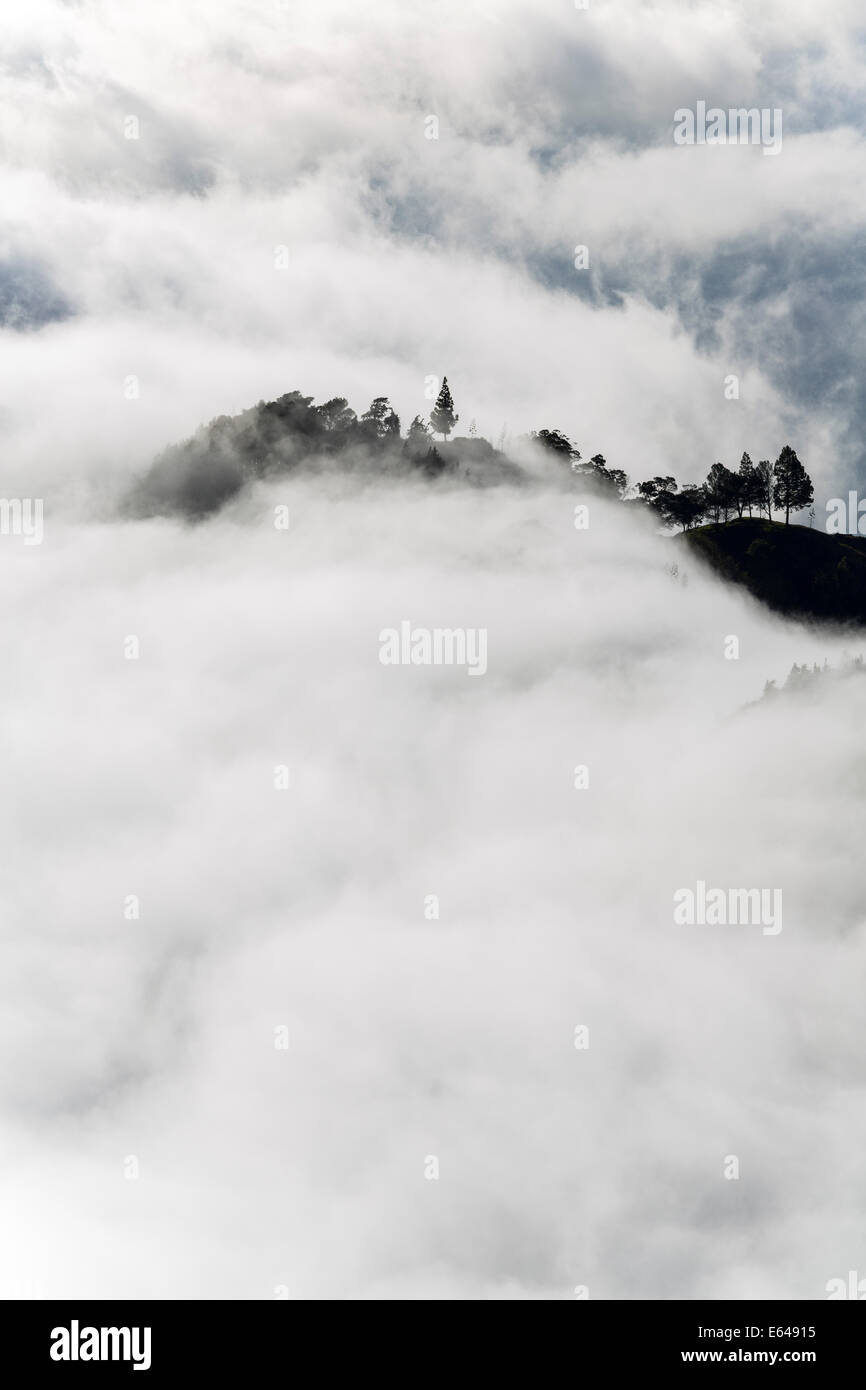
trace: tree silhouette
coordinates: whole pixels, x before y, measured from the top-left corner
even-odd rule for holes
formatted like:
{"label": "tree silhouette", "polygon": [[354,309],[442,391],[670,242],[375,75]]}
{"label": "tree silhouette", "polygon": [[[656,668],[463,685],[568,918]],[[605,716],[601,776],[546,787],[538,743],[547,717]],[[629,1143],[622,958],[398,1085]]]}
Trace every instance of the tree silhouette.
{"label": "tree silhouette", "polygon": [[814,494],[812,481],[792,448],[786,444],[782,450],[773,468],[774,485],[773,490],[773,503],[779,509],[785,511],[785,525],[789,523],[790,514],[811,505]]}
{"label": "tree silhouette", "polygon": [[641,498],[651,504],[661,495],[675,493],[678,485],[672,476],[657,476],[652,479],[638,484],[638,493]]}
{"label": "tree silhouette", "polygon": [[738,487],[738,476],[718,461],[711,467],[704,487],[708,508],[716,524],[722,514],[726,524],[729,512],[736,506]]}
{"label": "tree silhouette", "polygon": [[579,450],[573,446],[567,436],[559,430],[542,429],[534,436],[537,442],[546,448],[561,455],[569,461],[574,460],[579,460],[581,456]]}
{"label": "tree silhouette", "polygon": [[410,425],[402,451],[405,457],[416,463],[426,458],[432,447],[431,442],[430,428],[420,415],[416,415]]}
{"label": "tree silhouette", "polygon": [[772,520],[773,493],[773,466],[770,461],[765,459],[758,462],[755,468],[755,500],[760,512],[766,511],[768,520]]}
{"label": "tree silhouette", "polygon": [[595,455],[586,463],[572,462],[572,469],[580,477],[585,478],[602,485],[604,489],[614,492],[622,500],[629,487],[629,480],[627,474],[621,469],[608,469],[604,456],[599,453]]}
{"label": "tree silhouette", "polygon": [[702,500],[698,500],[688,492],[684,492],[663,494],[657,499],[656,506],[667,523],[679,525],[683,531],[688,530],[702,512]]}
{"label": "tree silhouette", "polygon": [[316,413],[326,431],[333,433],[340,432],[344,433],[352,429],[358,421],[355,411],[349,406],[346,398],[333,398],[322,405],[314,408]]}
{"label": "tree silhouette", "polygon": [[388,397],[378,397],[373,400],[365,413],[361,417],[363,423],[371,427],[377,438],[396,437],[400,435],[400,421],[390,404]]}
{"label": "tree silhouette", "polygon": [[674,506],[672,514],[674,520],[683,526],[684,531],[702,522],[707,506],[705,490],[702,486],[692,485],[685,485],[674,500]]}
{"label": "tree silhouette", "polygon": [[660,517],[666,525],[679,525],[684,532],[699,522],[706,509],[706,501],[703,488],[687,484],[680,492],[673,476],[657,476],[652,479],[638,485],[638,494]]}
{"label": "tree silhouette", "polygon": [[454,404],[450,389],[448,385],[447,377],[444,377],[441,388],[434,407],[430,415],[430,422],[434,432],[441,433],[446,441],[448,435],[453,429],[460,417],[454,413]]}
{"label": "tree silhouette", "polygon": [[748,508],[750,518],[752,513],[752,506],[756,496],[755,481],[755,469],[748,452],[743,452],[737,476],[737,490],[735,500],[738,516],[742,518],[744,510]]}

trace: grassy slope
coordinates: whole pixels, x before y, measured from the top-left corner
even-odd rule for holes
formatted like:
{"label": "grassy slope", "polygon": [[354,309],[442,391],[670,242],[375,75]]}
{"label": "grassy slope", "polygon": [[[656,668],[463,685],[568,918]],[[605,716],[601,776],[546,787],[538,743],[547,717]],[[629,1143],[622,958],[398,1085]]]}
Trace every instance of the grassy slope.
{"label": "grassy slope", "polygon": [[677,537],[677,544],[696,554],[724,578],[740,584],[777,611],[788,614],[807,615],[827,620],[866,622],[866,538],[846,535],[834,536],[817,529],[754,518],[742,518],[726,524],[702,526]]}

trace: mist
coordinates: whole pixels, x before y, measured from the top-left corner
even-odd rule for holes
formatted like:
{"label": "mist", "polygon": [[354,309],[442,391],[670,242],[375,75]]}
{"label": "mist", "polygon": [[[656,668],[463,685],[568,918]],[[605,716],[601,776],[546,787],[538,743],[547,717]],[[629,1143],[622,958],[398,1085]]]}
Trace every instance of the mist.
{"label": "mist", "polygon": [[[793,661],[840,662],[854,641],[769,618],[754,601],[700,571],[616,504],[591,503],[589,529],[575,531],[572,496],[545,486],[477,491],[329,477],[256,487],[207,524],[54,522],[38,550],[4,541],[20,640],[7,650],[4,690],[6,968],[2,982],[3,1110],[6,1239],[3,1297],[422,1298],[632,1298],[821,1297],[827,1280],[852,1266],[863,1201],[857,1162],[864,942],[856,801],[863,789],[861,681],[824,679],[808,692],[760,700],[767,679],[783,680]],[[408,618],[416,626],[487,629],[488,671],[476,680],[457,667],[381,665],[378,634]],[[674,892],[697,883],[782,890],[784,928],[674,924]]]}
{"label": "mist", "polygon": [[[526,433],[553,430],[630,478],[698,482],[717,461],[774,459],[787,442],[815,482],[816,527],[863,474],[864,245],[862,5],[750,4],[418,0],[153,0],[146,6],[31,0],[8,8],[0,80],[0,412],[4,505],[39,514],[39,542],[0,521],[4,589],[0,1025],[0,1297],[83,1299],[814,1299],[863,1263],[863,910],[864,632],[784,619],[701,566],[684,538],[661,534],[649,511],[575,491],[573,472]],[[361,412],[386,393],[402,423],[385,445],[348,451],[262,428],[261,405],[296,391]],[[677,146],[674,113],[699,103],[784,111],[784,148]],[[435,478],[402,449],[409,421],[429,413],[447,372],[460,425]],[[772,924],[730,917],[750,894],[780,906]],[[855,586],[858,571],[840,541],[824,595],[832,612],[837,566]],[[383,633],[414,636],[386,665]],[[202,427],[246,412],[236,432]],[[793,665],[828,669],[786,682]]]}

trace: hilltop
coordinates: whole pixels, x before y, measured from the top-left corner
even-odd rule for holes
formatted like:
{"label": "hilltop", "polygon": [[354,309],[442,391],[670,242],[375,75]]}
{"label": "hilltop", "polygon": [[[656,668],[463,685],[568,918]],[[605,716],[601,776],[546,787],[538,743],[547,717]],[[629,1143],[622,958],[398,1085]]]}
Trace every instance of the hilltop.
{"label": "hilltop", "polygon": [[866,538],[847,535],[830,535],[818,529],[745,516],[722,524],[703,525],[678,534],[674,543],[696,555],[724,579],[740,585],[780,614],[866,624]]}
{"label": "hilltop", "polygon": [[[197,522],[218,511],[250,483],[306,470],[433,485],[445,482],[478,488],[544,479],[585,498],[602,497],[658,521],[663,528],[682,527],[672,544],[686,550],[728,582],[739,584],[779,614],[866,626],[866,537],[830,534],[789,521],[813,500],[812,482],[793,450],[786,444],[775,464],[763,459],[756,466],[745,453],[737,473],[716,462],[703,483],[683,486],[667,475],[634,484],[622,470],[609,467],[600,452],[586,460],[562,431],[544,429],[519,438],[507,454],[476,434],[472,425],[468,436],[436,440],[433,431],[449,436],[459,420],[445,379],[429,423],[416,415],[405,436],[388,397],[376,397],[360,417],[342,397],[317,404],[296,390],[232,416],[219,416],[189,439],[166,449],[133,488],[127,508],[135,516],[178,515]],[[786,514],[786,523],[770,519],[774,509]]]}
{"label": "hilltop", "polygon": [[476,436],[435,443],[429,427],[416,416],[404,440],[400,432],[400,421],[384,396],[376,399],[360,418],[343,397],[314,406],[313,399],[294,390],[271,402],[263,401],[236,416],[219,416],[187,440],[166,449],[134,487],[128,507],[135,516],[181,515],[190,520],[202,520],[220,509],[250,483],[305,469],[431,480],[447,476],[473,487],[525,480],[525,472],[487,441]]}

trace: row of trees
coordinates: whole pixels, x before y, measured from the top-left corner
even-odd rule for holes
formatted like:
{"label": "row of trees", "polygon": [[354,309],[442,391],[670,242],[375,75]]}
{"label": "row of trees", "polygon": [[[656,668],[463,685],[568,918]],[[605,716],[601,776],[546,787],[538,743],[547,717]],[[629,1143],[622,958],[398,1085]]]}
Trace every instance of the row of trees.
{"label": "row of trees", "polygon": [[[430,414],[429,427],[420,415],[416,415],[410,427],[409,436],[418,439],[422,436],[429,439],[430,432],[441,433],[445,441],[459,420],[459,416],[455,413],[453,398],[445,376],[435,404]],[[400,420],[386,396],[373,399],[368,409],[361,417],[362,424],[372,425],[374,435],[383,438],[400,436]],[[342,399],[329,403],[350,411],[347,401]]]}
{"label": "row of trees", "polygon": [[[791,515],[811,505],[814,495],[812,482],[792,447],[785,445],[775,463],[765,459],[755,464],[747,452],[743,453],[737,473],[718,462],[711,467],[704,483],[679,486],[673,476],[658,476],[637,485],[637,499],[653,508],[667,525],[680,525],[684,531],[709,520],[727,523],[731,517],[758,514],[772,518],[773,510],[784,512],[787,525]],[[446,376],[430,416],[429,426],[419,415],[412,421],[403,450],[414,462],[424,459],[434,472],[441,460],[430,439],[431,431],[447,439],[459,420]],[[540,445],[564,457],[577,475],[591,478],[626,500],[631,485],[623,470],[609,468],[601,453],[584,462],[579,451],[562,431],[542,429],[532,436]],[[372,424],[379,437],[399,438],[400,422],[386,398],[375,398],[361,422]]]}
{"label": "row of trees", "polygon": [[[704,483],[679,486],[673,476],[657,476],[636,486],[636,499],[650,506],[667,525],[679,525],[684,531],[707,521],[727,523],[733,516],[760,514],[772,518],[773,511],[784,512],[787,525],[791,515],[811,505],[814,495],[812,482],[794,450],[786,444],[775,462],[765,459],[755,464],[745,451],[736,473],[719,462],[712,465]],[[404,447],[405,454],[415,462],[423,461],[432,473],[443,463],[431,440],[431,431],[447,439],[459,420],[446,376],[427,424],[420,415],[413,418]],[[592,479],[625,500],[632,487],[624,470],[610,469],[601,453],[584,462],[579,451],[562,431],[542,429],[532,436],[541,446],[560,455],[577,475]],[[378,438],[400,440],[400,420],[385,397],[376,398],[359,422]]]}
{"label": "row of trees", "polygon": [[812,505],[814,494],[813,484],[795,451],[786,444],[774,463],[766,459],[754,464],[746,451],[742,456],[738,472],[734,472],[718,462],[712,466],[704,483],[698,486],[685,486],[681,491],[672,477],[658,477],[638,485],[638,494],[653,507],[667,524],[679,524],[685,530],[707,519],[726,523],[734,515],[741,519],[746,512],[751,517],[754,511],[771,519],[773,510],[785,513],[785,524],[789,523],[790,515]]}
{"label": "row of trees", "polygon": [[[433,432],[447,440],[459,420],[447,378],[443,381],[428,421],[416,414],[404,439],[399,417],[386,396],[376,397],[359,417],[343,396],[317,404],[296,390],[232,416],[217,417],[192,437],[163,451],[138,486],[131,504],[140,516],[180,512],[196,519],[214,512],[251,481],[306,465],[340,458],[343,467],[378,468],[398,475],[406,464],[431,478],[458,470],[462,459],[466,476],[494,478],[521,471],[502,457],[505,431],[497,449],[477,435],[474,420],[459,448],[436,448]],[[601,453],[584,462],[579,451],[559,430],[542,430],[528,438],[552,452],[590,485],[633,505],[651,506],[666,523],[689,529],[708,517],[718,522],[757,508],[771,517],[773,506],[789,515],[812,502],[812,485],[792,448],[786,447],[772,467],[766,459],[754,466],[745,454],[737,474],[715,463],[704,485],[679,488],[674,477],[656,477],[633,488],[623,470],[609,468]]]}
{"label": "row of trees", "polygon": [[[711,519],[716,524],[756,513],[772,518],[773,510],[785,513],[785,524],[789,523],[790,515],[812,505],[814,494],[813,484],[795,451],[786,444],[776,461],[760,460],[756,465],[746,451],[742,456],[738,471],[734,472],[719,462],[713,464],[704,483],[679,486],[673,476],[658,476],[637,485],[636,499],[652,507],[667,525],[680,525],[684,531]],[[584,463],[579,452],[560,430],[542,430],[533,436],[538,443],[562,456],[575,474],[598,481],[625,501],[630,490],[629,480],[622,470],[610,469],[600,453]]]}

